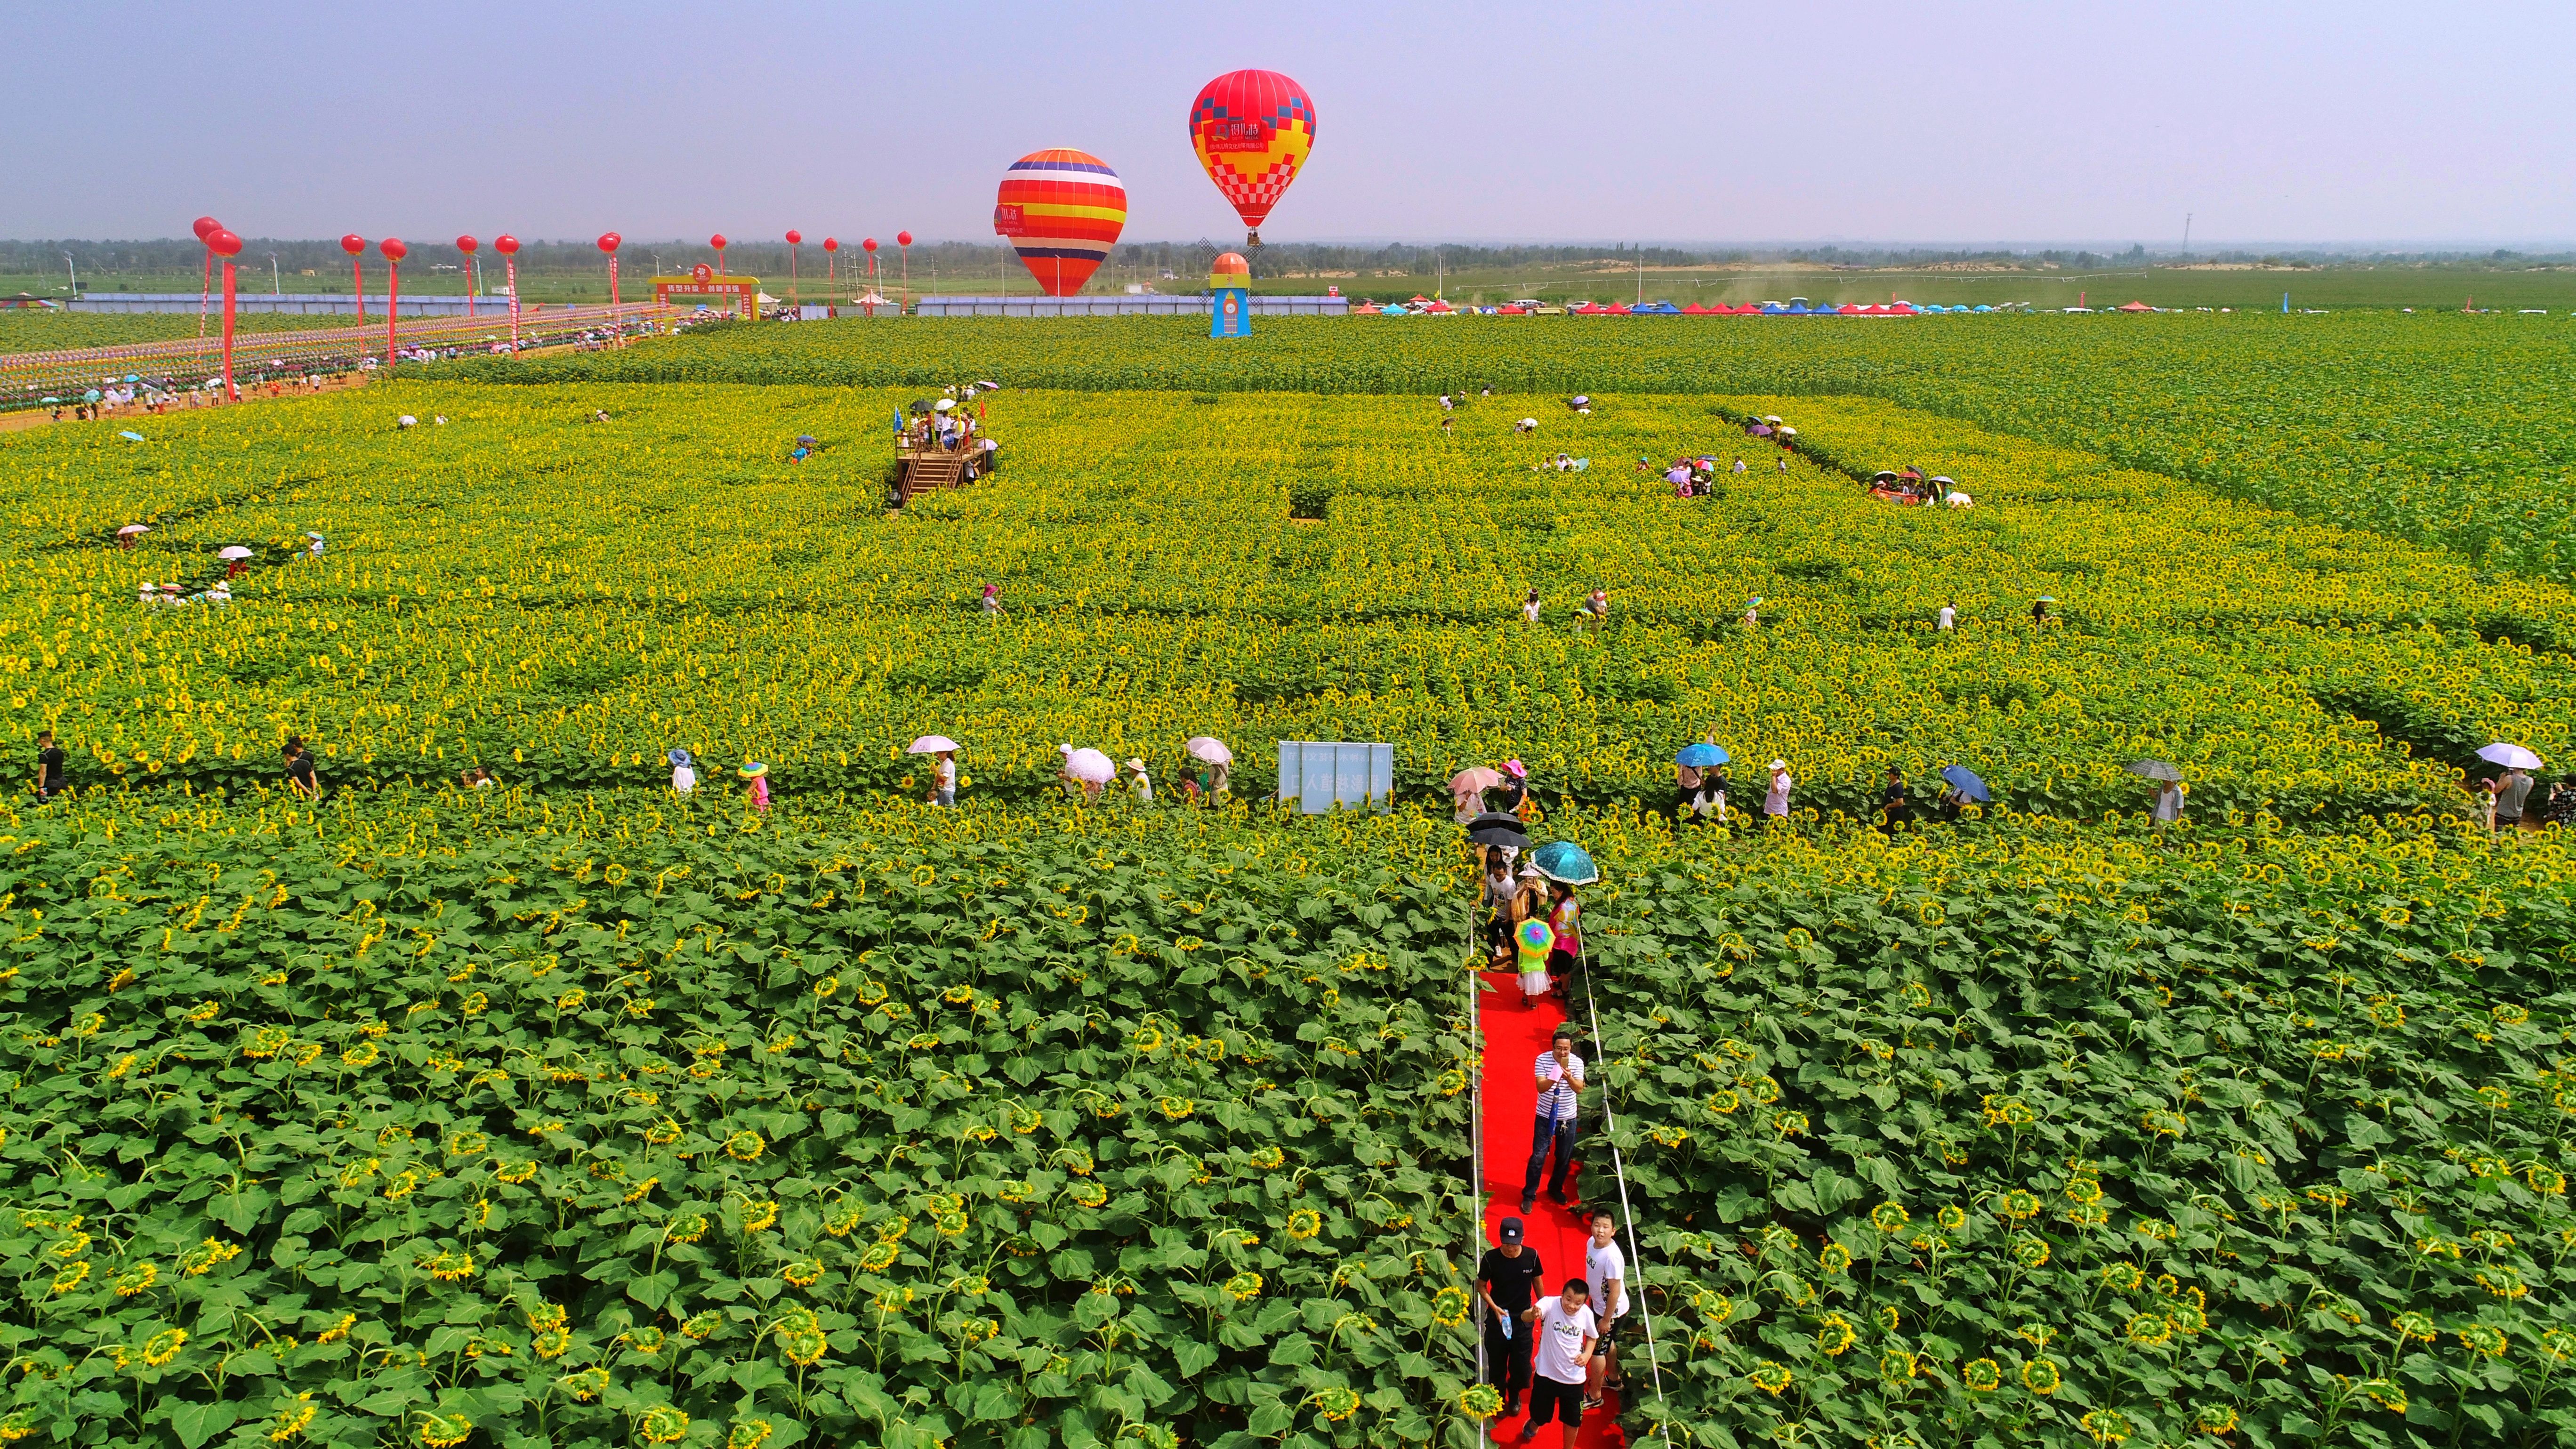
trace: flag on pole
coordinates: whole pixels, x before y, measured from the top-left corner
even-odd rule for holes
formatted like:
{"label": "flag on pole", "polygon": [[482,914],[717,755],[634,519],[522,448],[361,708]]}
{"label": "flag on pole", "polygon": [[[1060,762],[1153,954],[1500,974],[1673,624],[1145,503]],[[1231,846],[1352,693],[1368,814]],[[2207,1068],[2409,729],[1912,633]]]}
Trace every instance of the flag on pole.
{"label": "flag on pole", "polygon": [[899,435],[904,431],[904,416],[901,410],[897,408],[893,415],[893,431]]}

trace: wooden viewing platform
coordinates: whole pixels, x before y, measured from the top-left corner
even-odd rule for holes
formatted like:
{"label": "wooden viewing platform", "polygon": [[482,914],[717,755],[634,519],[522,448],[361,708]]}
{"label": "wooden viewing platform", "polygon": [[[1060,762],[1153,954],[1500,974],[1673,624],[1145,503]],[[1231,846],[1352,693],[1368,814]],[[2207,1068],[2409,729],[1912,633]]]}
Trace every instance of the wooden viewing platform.
{"label": "wooden viewing platform", "polygon": [[891,506],[902,507],[918,493],[941,489],[957,488],[997,470],[999,450],[984,447],[986,440],[981,434],[959,440],[955,447],[942,446],[930,424],[916,423],[899,434],[891,490]]}

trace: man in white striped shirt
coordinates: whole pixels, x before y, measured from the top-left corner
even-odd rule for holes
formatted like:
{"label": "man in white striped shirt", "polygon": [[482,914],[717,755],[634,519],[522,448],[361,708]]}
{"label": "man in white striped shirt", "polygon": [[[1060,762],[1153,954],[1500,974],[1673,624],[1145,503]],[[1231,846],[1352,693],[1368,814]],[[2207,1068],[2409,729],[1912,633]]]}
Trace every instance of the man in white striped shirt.
{"label": "man in white striped shirt", "polygon": [[1559,1204],[1566,1204],[1565,1185],[1572,1162],[1577,1104],[1584,1081],[1583,1060],[1572,1052],[1573,1030],[1561,1026],[1555,1031],[1549,1050],[1538,1055],[1534,1068],[1537,1091],[1532,1152],[1528,1162],[1521,1204],[1523,1214],[1534,1212],[1543,1169],[1547,1168],[1550,1151],[1554,1152],[1553,1170],[1549,1175],[1548,1197]]}

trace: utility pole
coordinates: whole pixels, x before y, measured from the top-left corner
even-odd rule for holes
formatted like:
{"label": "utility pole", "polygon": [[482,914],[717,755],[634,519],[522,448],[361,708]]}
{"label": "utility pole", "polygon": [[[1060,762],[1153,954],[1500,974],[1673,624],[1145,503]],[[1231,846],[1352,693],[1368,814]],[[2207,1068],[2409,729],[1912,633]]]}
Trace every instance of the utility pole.
{"label": "utility pole", "polygon": [[1642,305],[1642,243],[1637,251],[1636,274],[1637,286],[1636,305]]}
{"label": "utility pole", "polygon": [[2191,213],[2187,213],[2185,230],[2183,235],[2182,252],[2182,261],[2189,262],[2189,240],[2193,217]]}

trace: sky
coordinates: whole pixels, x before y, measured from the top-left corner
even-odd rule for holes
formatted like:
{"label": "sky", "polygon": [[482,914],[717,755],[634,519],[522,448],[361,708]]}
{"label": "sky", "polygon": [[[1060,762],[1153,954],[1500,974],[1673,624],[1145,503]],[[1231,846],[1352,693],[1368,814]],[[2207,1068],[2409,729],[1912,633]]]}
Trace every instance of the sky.
{"label": "sky", "polygon": [[990,241],[994,188],[1009,161],[1044,146],[1090,150],[1124,179],[1130,240],[1235,239],[1243,228],[1197,167],[1184,119],[1201,83],[1237,67],[1279,69],[1305,85],[1319,115],[1314,155],[1264,228],[1265,240],[1928,244],[2180,242],[2188,214],[2194,250],[2244,243],[2544,245],[2576,238],[2576,116],[2554,74],[2576,43],[2576,7],[2549,0],[2063,4],[2026,0],[1814,0],[1804,4],[1346,0],[1225,6],[998,2],[955,9],[793,0],[753,8],[631,0],[612,6],[454,0],[437,6],[91,0],[58,16],[69,48],[22,53],[0,95],[0,237],[179,238],[202,212],[253,238],[363,235],[677,238],[886,234]]}

